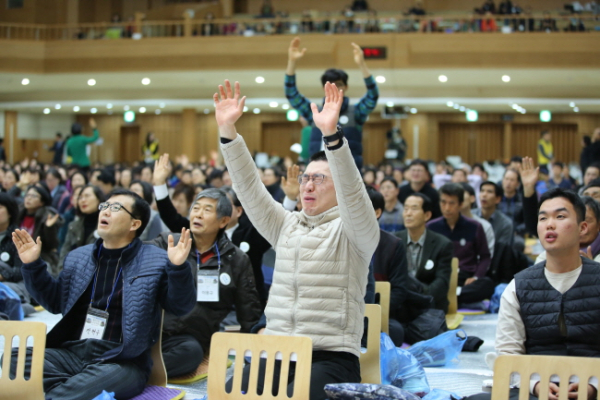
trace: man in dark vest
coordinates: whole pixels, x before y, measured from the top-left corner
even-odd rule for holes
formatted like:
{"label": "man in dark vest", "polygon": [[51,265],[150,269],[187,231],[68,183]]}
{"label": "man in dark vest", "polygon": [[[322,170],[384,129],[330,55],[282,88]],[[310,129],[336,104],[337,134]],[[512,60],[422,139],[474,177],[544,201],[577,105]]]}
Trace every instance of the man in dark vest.
{"label": "man in dark vest", "polygon": [[[362,154],[362,128],[368,116],[376,106],[379,94],[375,80],[366,65],[362,49],[357,44],[352,43],[355,62],[361,70],[367,90],[365,95],[356,105],[351,105],[348,97],[344,96],[338,123],[342,126],[345,137],[348,141],[350,150],[359,170],[362,168],[363,159]],[[285,79],[285,93],[292,107],[298,111],[301,116],[305,118],[312,127],[309,149],[310,156],[322,150],[323,141],[321,131],[315,126],[309,100],[300,94],[296,86],[296,79],[295,74],[297,61],[305,55],[306,48],[300,49],[300,38],[296,37],[292,41],[288,50],[288,62]],[[321,78],[323,88],[327,82],[334,84],[346,94],[348,87],[348,75],[342,70],[332,68],[325,71]]]}
{"label": "man in dark vest", "polygon": [[[585,207],[581,199],[572,191],[555,188],[543,194],[540,200],[537,231],[540,240],[547,253],[547,260],[516,274],[502,296],[496,335],[496,350],[498,354],[522,354],[590,357],[600,357],[600,264],[580,256],[580,235],[587,233],[588,226],[585,220]],[[538,378],[532,377],[531,382],[521,382],[521,386],[529,384],[530,399],[538,397],[540,383]],[[597,397],[597,379],[591,379],[587,387],[588,400]],[[559,391],[558,382],[552,379],[549,385],[549,399],[556,399]],[[570,395],[576,396],[579,384],[575,379],[568,382]],[[518,389],[512,389],[510,399],[518,399]],[[472,396],[477,399],[489,398],[489,393]]]}

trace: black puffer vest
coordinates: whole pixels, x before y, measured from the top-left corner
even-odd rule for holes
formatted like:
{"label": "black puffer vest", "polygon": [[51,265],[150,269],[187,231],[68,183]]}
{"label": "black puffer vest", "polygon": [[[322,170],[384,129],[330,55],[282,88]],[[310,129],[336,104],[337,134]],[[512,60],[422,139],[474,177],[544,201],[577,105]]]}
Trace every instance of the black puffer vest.
{"label": "black puffer vest", "polygon": [[[545,277],[545,261],[537,264],[515,275],[516,292],[520,305],[520,313],[526,329],[526,340],[525,344],[526,354],[600,357],[600,264],[583,258],[583,264],[581,273],[574,285],[563,294],[554,289]],[[562,334],[559,321],[564,319],[564,326]]]}

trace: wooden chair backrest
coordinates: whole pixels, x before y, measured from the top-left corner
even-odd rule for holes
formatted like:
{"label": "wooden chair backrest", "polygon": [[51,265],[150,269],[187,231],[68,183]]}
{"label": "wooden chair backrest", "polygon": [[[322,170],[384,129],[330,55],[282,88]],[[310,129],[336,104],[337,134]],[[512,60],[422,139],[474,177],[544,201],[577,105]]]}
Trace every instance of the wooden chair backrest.
{"label": "wooden chair backrest", "polygon": [[376,282],[375,289],[376,294],[379,294],[379,304],[381,307],[382,314],[381,323],[381,331],[389,334],[389,322],[390,304],[390,300],[391,286],[390,282],[380,281]]}
{"label": "wooden chair backrest", "polygon": [[451,268],[452,268],[449,287],[448,296],[449,305],[447,314],[456,314],[458,309],[457,293],[458,275],[458,258],[454,257],[451,262]]}
{"label": "wooden chair backrest", "polygon": [[153,366],[147,383],[149,385],[165,387],[167,386],[167,376],[166,369],[162,355],[162,329],[164,318],[164,309],[161,315],[160,332],[158,341],[154,344],[151,350],[151,357],[153,362]]}
{"label": "wooden chair backrest", "polygon": [[367,347],[365,353],[361,353],[360,358],[360,363],[362,383],[381,384],[380,359],[381,313],[381,306],[374,304],[366,304],[365,309],[365,316],[368,321]]}
{"label": "wooden chair backrest", "polygon": [[[43,379],[43,371],[45,354],[46,334],[46,324],[41,322],[9,321],[0,321],[0,334],[4,339],[4,355],[2,365],[2,372],[0,378],[0,399],[44,400]],[[9,373],[12,355],[12,346],[14,338],[18,338],[18,352],[15,379],[10,379]],[[29,337],[33,338],[31,369],[30,375],[26,380],[24,375],[27,346],[27,342]]]}
{"label": "wooden chair backrest", "polygon": [[[312,356],[312,341],[309,337],[295,336],[282,336],[236,333],[216,332],[211,339],[208,387],[208,398],[221,400],[254,399],[274,400],[279,399],[306,400],[309,396]],[[259,369],[258,359],[263,357],[267,359],[265,373],[264,388],[262,395],[257,394],[257,385]],[[242,391],[242,380],[244,365],[244,357],[250,353],[252,358],[249,379],[249,385],[244,394]],[[226,393],[227,371],[227,364],[228,358],[235,350],[235,356],[232,389],[230,393]],[[275,359],[281,360],[279,391],[275,396],[272,392]],[[288,375],[291,360],[296,362],[293,393],[292,397],[287,397]]]}
{"label": "wooden chair backrest", "polygon": [[551,375],[557,375],[561,383],[558,399],[568,399],[568,384],[570,377],[577,376],[580,382],[586,383],[579,385],[578,400],[587,400],[587,383],[592,376],[599,377],[600,373],[600,359],[591,357],[544,356],[522,355],[502,355],[495,360],[492,396],[492,400],[507,400],[509,395],[512,374],[517,372],[520,376],[521,388],[519,395],[519,400],[529,400],[529,383],[531,375],[535,373],[540,374],[539,393],[539,399],[548,399],[549,382]]}

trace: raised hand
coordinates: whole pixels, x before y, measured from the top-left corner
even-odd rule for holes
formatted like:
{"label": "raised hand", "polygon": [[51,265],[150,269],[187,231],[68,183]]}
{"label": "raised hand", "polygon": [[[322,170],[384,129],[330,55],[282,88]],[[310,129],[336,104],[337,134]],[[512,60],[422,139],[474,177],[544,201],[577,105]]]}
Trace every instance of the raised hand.
{"label": "raised hand", "polygon": [[287,168],[287,180],[285,176],[281,178],[281,187],[287,198],[291,200],[297,200],[300,190],[300,185],[298,181],[299,169],[300,168],[295,164]]}
{"label": "raised hand", "polygon": [[289,47],[288,50],[288,60],[295,62],[301,58],[303,57],[306,52],[307,48],[300,48],[300,39],[299,37],[295,37],[291,42]]}
{"label": "raised hand", "polygon": [[233,93],[229,80],[225,80],[225,86],[219,84],[219,93],[215,93],[213,97],[215,104],[215,115],[219,130],[220,136],[230,139],[235,139],[237,133],[235,129],[235,123],[242,116],[246,97],[246,95],[240,99],[240,87],[239,82],[235,82],[235,93]]}
{"label": "raised hand", "polygon": [[580,256],[587,258],[590,260],[593,260],[594,258],[592,253],[591,246],[588,246],[586,250],[587,251],[580,250]]}
{"label": "raised hand", "polygon": [[359,46],[355,43],[351,43],[351,44],[353,48],[353,55],[354,61],[359,67],[363,65],[365,62],[364,57],[364,53],[361,47]]}
{"label": "raised hand", "polygon": [[45,224],[47,227],[51,227],[56,223],[59,218],[59,214],[57,213],[58,214],[53,214],[53,215],[48,217],[46,220]]}
{"label": "raised hand", "polygon": [[174,243],[174,239],[172,235],[169,235],[168,240],[168,257],[170,262],[175,265],[179,265],[183,264],[186,260],[189,254],[191,248],[192,240],[190,236],[190,230],[183,228],[181,234],[180,239],[176,246]]}
{"label": "raised hand", "polygon": [[27,231],[18,229],[16,229],[12,234],[13,243],[14,243],[17,249],[20,258],[23,263],[31,263],[35,261],[39,258],[41,253],[42,242],[39,236],[35,243],[32,238]]}
{"label": "raised hand", "polygon": [[172,167],[169,161],[169,154],[165,153],[160,156],[159,160],[156,159],[153,174],[153,186],[159,186],[165,184],[172,171]]}
{"label": "raised hand", "polygon": [[327,82],[324,87],[325,93],[325,103],[320,113],[315,103],[311,103],[311,107],[313,114],[313,120],[315,124],[321,131],[324,136],[329,136],[336,132],[339,115],[343,100],[343,94],[342,90],[338,90],[334,83]]}
{"label": "raised hand", "polygon": [[97,124],[94,118],[90,118],[89,123],[91,129],[95,129],[97,128]]}
{"label": "raised hand", "polygon": [[523,186],[524,192],[524,197],[530,197],[535,193],[535,186],[538,180],[539,174],[539,167],[535,168],[531,157],[523,157],[522,161],[522,165],[519,169],[519,172]]}

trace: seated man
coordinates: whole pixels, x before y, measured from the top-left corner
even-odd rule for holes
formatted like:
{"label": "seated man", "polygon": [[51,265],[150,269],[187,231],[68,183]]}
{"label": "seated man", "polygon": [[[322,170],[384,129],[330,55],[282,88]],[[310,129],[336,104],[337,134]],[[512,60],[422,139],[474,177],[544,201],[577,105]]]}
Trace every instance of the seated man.
{"label": "seated man", "polygon": [[598,179],[593,179],[589,184],[584,187],[583,192],[583,196],[588,196],[599,202],[600,202],[600,178]]}
{"label": "seated man", "polygon": [[425,195],[421,193],[412,193],[404,202],[404,221],[407,229],[395,234],[403,240],[407,247],[407,256],[409,276],[414,278],[419,284],[423,293],[434,297],[434,307],[445,312],[448,308],[448,294],[451,272],[451,261],[454,249],[451,241],[442,235],[426,228],[426,224],[431,218],[433,207],[432,201]]}
{"label": "seated man", "polygon": [[502,187],[490,181],[484,181],[480,187],[480,198],[481,208],[473,211],[473,214],[483,218],[491,224],[494,231],[495,241],[499,243],[513,244],[513,227],[511,219],[503,213],[499,211],[497,207],[502,199],[503,195]]}
{"label": "seated man", "polygon": [[482,225],[478,222],[461,215],[460,211],[464,196],[464,189],[458,184],[450,183],[440,187],[440,206],[443,216],[427,222],[427,228],[448,238],[453,242],[454,250],[454,255],[459,261],[458,286],[462,288],[458,299],[459,303],[475,303],[491,297],[494,290],[494,282],[486,276],[491,260],[487,240]]}
{"label": "seated man", "polygon": [[[187,256],[197,283],[197,302],[192,312],[182,317],[166,314],[163,330],[162,350],[168,377],[175,377],[194,372],[210,348],[210,341],[212,334],[218,331],[224,318],[235,308],[242,332],[249,332],[251,327],[259,320],[262,310],[257,291],[251,265],[248,256],[231,242],[225,233],[232,214],[232,204],[226,193],[220,189],[210,188],[203,191],[197,196],[190,210],[190,229],[193,241],[193,245]],[[150,243],[162,248],[167,248],[168,244],[167,234],[163,233]]]}
{"label": "seated man", "polygon": [[[51,313],[64,315],[47,336],[44,369],[44,389],[46,398],[88,400],[97,396],[104,390],[115,393],[116,398],[128,398],[138,395],[144,389],[152,367],[151,348],[160,336],[161,307],[174,315],[186,315],[195,304],[195,288],[190,268],[185,260],[191,246],[189,231],[183,232],[176,246],[171,236],[167,252],[141,242],[138,238],[148,223],[150,209],[147,203],[135,193],[122,189],[115,189],[108,197],[108,201],[99,205],[98,240],[93,244],[77,248],[68,254],[58,280],[53,279],[47,272],[46,263],[40,259],[41,243],[39,238],[35,242],[25,230],[15,230],[13,240],[23,263],[22,272],[28,290],[36,301]],[[11,359],[16,364],[16,356]]]}
{"label": "seated man", "polygon": [[[366,212],[371,206],[366,190],[343,133],[335,128],[344,96],[333,84],[325,83],[326,98],[322,112],[312,103],[313,121],[323,134],[326,151],[314,155],[304,174],[300,175],[302,212],[289,212],[273,199],[259,179],[253,159],[243,139],[236,131],[235,123],[242,116],[245,98],[241,98],[238,82],[233,93],[229,81],[225,81],[225,87],[219,86],[220,96],[215,93],[216,118],[221,138],[221,149],[235,189],[251,220],[258,230],[272,245],[276,252],[275,268],[268,302],[265,311],[267,322],[264,333],[268,335],[300,335],[310,337],[313,343],[310,400],[327,399],[324,387],[327,383],[360,382],[360,344],[364,327],[364,298],[366,291],[369,264],[379,241],[379,227],[373,212]],[[248,364],[243,371],[247,377],[251,368]]]}
{"label": "seated man", "polygon": [[[538,215],[538,236],[547,253],[547,259],[517,274],[502,294],[496,334],[496,350],[498,354],[517,354],[598,357],[600,344],[600,309],[596,303],[600,297],[600,265],[580,255],[580,237],[586,234],[588,227],[584,219],[585,205],[575,193],[556,188],[547,192],[541,197]],[[533,379],[529,384],[531,399],[537,399],[540,382]],[[597,379],[587,386],[588,399],[597,398]],[[558,394],[557,382],[553,381],[549,383],[550,399],[555,399]],[[579,383],[569,381],[569,398],[575,398]],[[471,399],[490,399],[489,393],[472,396]],[[518,389],[512,389],[510,399],[518,399]]]}
{"label": "seated man", "polygon": [[495,234],[491,224],[486,220],[472,213],[473,208],[476,207],[477,198],[476,197],[475,191],[472,186],[465,182],[460,183],[464,190],[464,198],[461,207],[461,214],[478,222],[482,225],[486,237],[491,259],[494,255]]}
{"label": "seated man", "polygon": [[586,168],[584,173],[582,186],[578,188],[579,192],[578,192],[581,196],[583,193],[584,188],[593,180],[598,179],[600,176],[600,164],[596,163],[593,163]]}

